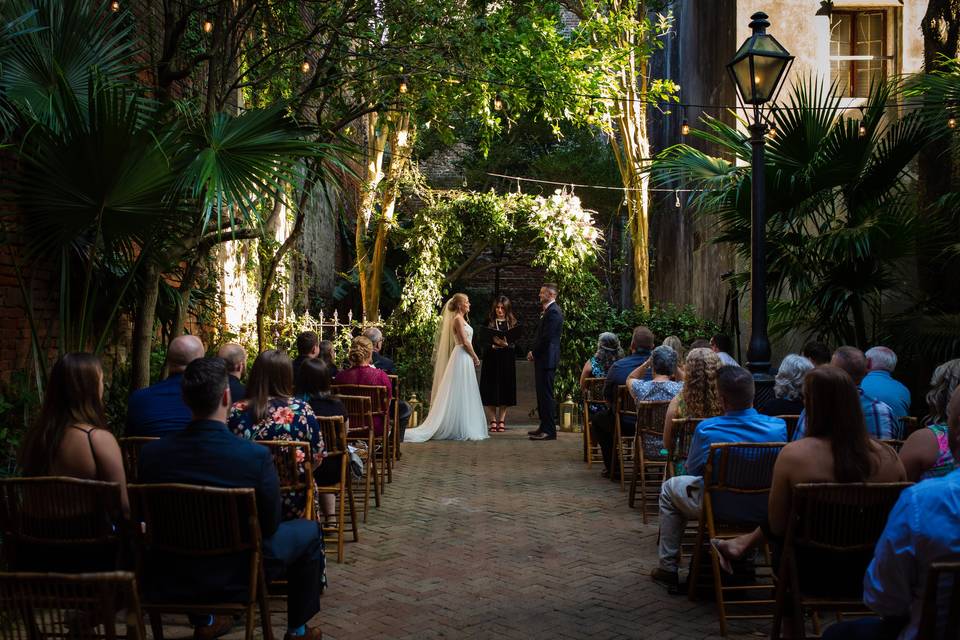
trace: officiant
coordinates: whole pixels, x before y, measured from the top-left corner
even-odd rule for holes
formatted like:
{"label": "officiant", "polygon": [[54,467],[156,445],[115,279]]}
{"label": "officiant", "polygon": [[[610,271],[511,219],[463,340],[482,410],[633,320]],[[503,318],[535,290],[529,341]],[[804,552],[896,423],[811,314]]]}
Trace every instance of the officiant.
{"label": "officiant", "polygon": [[483,351],[480,380],[480,393],[489,424],[489,432],[505,432],[505,420],[507,408],[516,405],[516,340],[520,333],[518,322],[512,310],[509,298],[503,295],[495,297],[481,338]]}

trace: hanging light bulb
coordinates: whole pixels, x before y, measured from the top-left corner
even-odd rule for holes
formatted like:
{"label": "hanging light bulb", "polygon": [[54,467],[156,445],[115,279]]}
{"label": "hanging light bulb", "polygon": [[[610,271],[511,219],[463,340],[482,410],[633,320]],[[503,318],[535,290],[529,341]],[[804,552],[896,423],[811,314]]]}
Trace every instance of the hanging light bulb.
{"label": "hanging light bulb", "polygon": [[114,0],[110,3],[109,7],[112,12],[119,12],[121,8],[120,2],[118,0]]}
{"label": "hanging light bulb", "polygon": [[494,98],[493,104],[494,110],[499,111],[503,110],[503,100],[501,94],[497,93]]}
{"label": "hanging light bulb", "polygon": [[771,114],[768,123],[768,129],[767,136],[771,139],[775,137],[777,133],[776,120],[777,112],[777,108],[773,107],[771,110]]}
{"label": "hanging light bulb", "polygon": [[683,118],[680,130],[682,136],[686,136],[690,134],[691,130],[690,124],[686,118]]}
{"label": "hanging light bulb", "polygon": [[398,89],[401,94],[406,94],[409,89],[406,75],[402,75],[399,82]]}
{"label": "hanging light bulb", "polygon": [[300,67],[301,71],[305,74],[309,73],[312,69],[312,64],[310,60],[304,60]]}
{"label": "hanging light bulb", "polygon": [[950,116],[947,121],[947,126],[949,129],[953,129],[957,128],[957,118],[954,116]]}
{"label": "hanging light bulb", "polygon": [[866,126],[862,121],[859,125],[858,129],[858,133],[860,137],[865,137],[867,134],[867,128]]}
{"label": "hanging light bulb", "polygon": [[202,24],[202,28],[203,32],[208,34],[212,32],[214,28],[214,24],[213,20],[211,16],[207,16],[204,20]]}

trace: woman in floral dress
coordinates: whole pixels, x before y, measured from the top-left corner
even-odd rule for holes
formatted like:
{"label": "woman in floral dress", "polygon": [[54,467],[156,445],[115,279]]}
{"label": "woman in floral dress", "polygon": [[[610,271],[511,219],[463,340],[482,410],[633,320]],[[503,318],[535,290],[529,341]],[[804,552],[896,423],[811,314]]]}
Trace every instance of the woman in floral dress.
{"label": "woman in floral dress", "polygon": [[[245,439],[256,441],[301,441],[310,443],[314,467],[323,462],[324,445],[322,433],[312,408],[303,398],[294,398],[292,361],[286,353],[276,350],[269,350],[261,353],[252,366],[247,387],[248,397],[232,405],[227,425],[233,433]],[[301,492],[282,495],[282,517],[285,521],[304,517],[306,509],[306,495]]]}

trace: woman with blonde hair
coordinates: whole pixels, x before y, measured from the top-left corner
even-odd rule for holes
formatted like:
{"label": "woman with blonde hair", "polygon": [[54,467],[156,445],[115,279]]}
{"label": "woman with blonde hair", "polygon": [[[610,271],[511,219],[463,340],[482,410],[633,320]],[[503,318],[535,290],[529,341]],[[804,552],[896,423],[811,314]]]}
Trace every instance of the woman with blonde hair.
{"label": "woman with blonde hair", "polygon": [[[392,397],[392,384],[387,373],[373,366],[372,359],[374,351],[373,344],[366,336],[360,335],[353,338],[347,356],[350,367],[339,372],[335,378],[334,384],[347,384],[386,387],[387,398],[388,404]],[[383,418],[379,416],[374,416],[374,431],[376,436],[382,436],[384,431]]]}
{"label": "woman with blonde hair", "polygon": [[707,418],[717,416],[722,413],[716,382],[717,372],[721,366],[719,357],[710,348],[695,348],[688,353],[685,362],[684,386],[671,401],[665,418],[663,442],[665,448],[669,448],[673,435],[673,419],[678,418]]}
{"label": "woman with blonde hair", "polygon": [[925,426],[913,432],[906,440],[899,454],[906,471],[908,480],[915,482],[926,479],[946,475],[959,466],[951,451],[947,421],[947,406],[953,393],[960,385],[960,357],[942,364],[936,368],[930,382],[931,388],[926,397],[928,412]]}
{"label": "woman with blonde hair", "polygon": [[487,438],[486,417],[479,389],[475,367],[481,363],[472,345],[473,330],[468,321],[470,306],[469,298],[464,293],[456,293],[444,306],[436,338],[433,356],[434,372],[429,413],[421,426],[405,431],[404,442],[424,442],[431,439],[464,440],[482,440]]}

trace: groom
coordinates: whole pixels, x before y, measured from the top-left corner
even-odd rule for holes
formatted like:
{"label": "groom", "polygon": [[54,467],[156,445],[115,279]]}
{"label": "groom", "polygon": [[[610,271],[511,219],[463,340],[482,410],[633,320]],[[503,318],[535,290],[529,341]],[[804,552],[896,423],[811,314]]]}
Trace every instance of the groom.
{"label": "groom", "polygon": [[560,342],[563,320],[563,314],[555,301],[558,293],[556,285],[544,283],[539,292],[539,299],[542,309],[541,317],[535,335],[533,348],[527,355],[527,360],[534,362],[538,414],[540,418],[540,424],[537,430],[529,432],[530,439],[538,441],[556,440],[556,428],[554,416],[554,397],[553,388],[556,371],[560,357]]}

